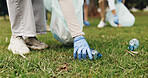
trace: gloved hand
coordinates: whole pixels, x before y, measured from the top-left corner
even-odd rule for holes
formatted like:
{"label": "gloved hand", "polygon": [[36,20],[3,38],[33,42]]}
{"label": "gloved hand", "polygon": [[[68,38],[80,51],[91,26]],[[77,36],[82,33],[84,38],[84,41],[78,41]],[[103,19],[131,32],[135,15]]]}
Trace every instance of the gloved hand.
{"label": "gloved hand", "polygon": [[119,25],[119,19],[117,15],[114,15],[113,19],[114,17],[114,23],[118,25]]}
{"label": "gloved hand", "polygon": [[118,0],[119,2],[123,2],[123,0]]}
{"label": "gloved hand", "polygon": [[77,36],[79,37],[75,37],[74,40],[74,57],[76,60],[77,57],[77,53],[78,55],[78,59],[81,60],[82,55],[84,60],[85,58],[86,60],[86,54],[88,54],[90,60],[92,60],[93,56],[92,58],[92,53],[88,44],[83,36]]}

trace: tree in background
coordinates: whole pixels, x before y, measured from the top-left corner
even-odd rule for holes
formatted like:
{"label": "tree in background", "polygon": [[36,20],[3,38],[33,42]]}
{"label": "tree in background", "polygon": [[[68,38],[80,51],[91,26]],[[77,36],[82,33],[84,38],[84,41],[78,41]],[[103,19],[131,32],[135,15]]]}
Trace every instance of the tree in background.
{"label": "tree in background", "polygon": [[8,15],[7,4],[6,5],[6,0],[0,0],[0,16],[3,16],[4,18],[5,21],[6,19],[6,15]]}
{"label": "tree in background", "polygon": [[141,10],[143,10],[145,7],[146,9],[146,7],[148,4],[148,0],[137,0],[136,6],[135,7]]}
{"label": "tree in background", "polygon": [[138,8],[136,9],[142,10],[147,7],[145,6],[148,6],[148,0],[126,0],[126,1],[125,5],[130,9],[133,7]]}

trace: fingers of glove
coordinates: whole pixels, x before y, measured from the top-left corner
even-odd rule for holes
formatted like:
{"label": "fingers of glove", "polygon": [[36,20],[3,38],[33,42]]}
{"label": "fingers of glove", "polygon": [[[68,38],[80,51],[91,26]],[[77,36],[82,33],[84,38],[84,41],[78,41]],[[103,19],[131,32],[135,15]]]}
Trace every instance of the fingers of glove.
{"label": "fingers of glove", "polygon": [[74,47],[74,51],[73,55],[76,60],[77,56],[78,47]]}
{"label": "fingers of glove", "polygon": [[91,60],[93,59],[92,54],[92,53],[89,47],[88,46],[87,51],[90,61]]}
{"label": "fingers of glove", "polygon": [[86,49],[83,49],[82,51],[83,59],[86,59]]}
{"label": "fingers of glove", "polygon": [[78,50],[78,59],[81,60],[82,53],[83,47],[80,47]]}

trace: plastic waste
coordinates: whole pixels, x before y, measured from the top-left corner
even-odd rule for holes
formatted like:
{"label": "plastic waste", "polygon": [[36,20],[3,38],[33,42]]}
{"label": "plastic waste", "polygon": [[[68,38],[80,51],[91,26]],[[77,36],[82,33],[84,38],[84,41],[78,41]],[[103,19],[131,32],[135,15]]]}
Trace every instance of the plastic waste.
{"label": "plastic waste", "polygon": [[133,39],[129,41],[129,49],[132,51],[136,50],[138,48],[139,44],[140,44],[138,39]]}
{"label": "plastic waste", "polygon": [[92,51],[93,58],[96,59],[101,58],[102,57],[102,53],[101,55],[97,50],[92,49],[91,51]]}

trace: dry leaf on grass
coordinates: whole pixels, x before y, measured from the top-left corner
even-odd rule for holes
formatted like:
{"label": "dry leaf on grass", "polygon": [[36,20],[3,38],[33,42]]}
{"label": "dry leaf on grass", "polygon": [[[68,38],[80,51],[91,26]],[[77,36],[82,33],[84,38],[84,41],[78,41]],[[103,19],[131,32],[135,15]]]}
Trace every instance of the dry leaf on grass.
{"label": "dry leaf on grass", "polygon": [[65,64],[58,66],[57,71],[68,71],[69,69],[68,65],[69,66],[67,63],[63,63]]}

